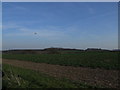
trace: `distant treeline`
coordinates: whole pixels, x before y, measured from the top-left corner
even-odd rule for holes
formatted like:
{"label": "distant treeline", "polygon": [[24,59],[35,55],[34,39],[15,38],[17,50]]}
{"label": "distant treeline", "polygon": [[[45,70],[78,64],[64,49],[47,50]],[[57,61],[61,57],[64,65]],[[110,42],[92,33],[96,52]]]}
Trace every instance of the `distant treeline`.
{"label": "distant treeline", "polygon": [[77,53],[81,51],[111,51],[109,52],[114,51],[120,51],[120,50],[109,50],[98,48],[88,48],[84,50],[82,49],[77,49],[63,48],[55,48],[51,47],[53,48],[38,49],[19,49],[7,50],[1,51],[4,53],[17,53],[28,54],[28,53],[32,54],[36,54],[49,53],[47,54],[52,53],[52,54],[56,53],[54,54],[59,53],[69,53],[76,52]]}

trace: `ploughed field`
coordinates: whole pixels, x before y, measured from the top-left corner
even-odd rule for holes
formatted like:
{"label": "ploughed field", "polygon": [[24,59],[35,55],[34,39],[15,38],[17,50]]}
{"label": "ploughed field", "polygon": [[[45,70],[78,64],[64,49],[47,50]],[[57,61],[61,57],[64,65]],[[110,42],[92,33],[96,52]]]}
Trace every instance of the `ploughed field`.
{"label": "ploughed field", "polygon": [[4,70],[3,83],[2,81],[3,85],[3,89],[10,88],[96,88],[96,86],[86,85],[88,84],[73,81],[69,79],[63,78],[56,78],[43,73],[34,71],[35,70],[28,69],[17,67],[11,65],[5,64],[3,64],[3,72]]}
{"label": "ploughed field", "polygon": [[81,51],[83,52],[71,53],[65,53],[49,54],[9,54],[11,53],[6,54],[4,53],[2,57],[3,58],[8,59],[12,59],[21,60],[30,61],[38,63],[43,63],[54,64],[66,66],[84,67],[98,68],[111,69],[120,69],[120,66],[118,62],[118,54],[119,52],[102,51]]}
{"label": "ploughed field", "polygon": [[[81,67],[65,66],[55,65],[43,63],[37,63],[28,61],[12,60],[3,59],[3,63],[4,64],[8,64],[16,67],[20,67],[20,68],[33,70],[39,72],[44,73],[51,76],[51,77],[62,78],[68,78],[70,80],[81,83],[85,83],[91,86],[96,87],[103,87],[112,88],[116,88],[120,85],[116,82],[118,82],[118,70],[110,70],[100,69],[98,68],[94,69],[86,67]],[[9,68],[7,69],[11,71],[11,67],[7,67]],[[31,74],[29,73],[28,77],[30,77],[32,73]],[[6,67],[5,69],[5,73],[6,71]],[[19,72],[18,76],[20,74]],[[4,68],[4,65],[3,66],[3,67]]]}

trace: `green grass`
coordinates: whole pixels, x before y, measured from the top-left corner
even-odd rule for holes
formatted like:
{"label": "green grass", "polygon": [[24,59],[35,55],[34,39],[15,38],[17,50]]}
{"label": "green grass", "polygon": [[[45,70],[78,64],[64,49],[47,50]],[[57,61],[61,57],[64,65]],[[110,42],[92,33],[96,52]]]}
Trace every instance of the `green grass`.
{"label": "green grass", "polygon": [[3,58],[9,59],[13,59],[22,60],[31,61],[35,62],[42,63],[57,64],[67,66],[79,66],[88,67],[97,68],[112,69],[120,69],[120,65],[118,63],[118,52],[114,52],[102,51],[101,52],[97,51],[88,51],[88,52],[72,53],[56,54],[3,54]]}
{"label": "green grass", "polygon": [[49,76],[45,74],[43,74],[39,72],[28,69],[25,69],[13,66],[7,64],[3,64],[3,71],[5,75],[3,77],[3,86],[4,90],[6,88],[96,88],[96,87],[81,83],[70,81],[72,80],[67,79],[63,78],[65,79],[56,78]]}

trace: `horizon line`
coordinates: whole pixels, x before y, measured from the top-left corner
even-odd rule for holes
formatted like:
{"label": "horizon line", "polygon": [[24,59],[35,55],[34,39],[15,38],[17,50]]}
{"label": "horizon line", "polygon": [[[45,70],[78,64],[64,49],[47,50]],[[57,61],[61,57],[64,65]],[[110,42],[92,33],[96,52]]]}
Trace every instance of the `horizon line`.
{"label": "horizon line", "polygon": [[84,49],[82,48],[76,48],[64,47],[47,47],[45,48],[16,48],[4,49],[0,50],[0,51],[11,50],[42,50],[50,48],[63,49],[70,49],[83,50],[92,49],[105,50],[120,50],[119,48],[109,49],[105,48],[101,48],[89,47]]}

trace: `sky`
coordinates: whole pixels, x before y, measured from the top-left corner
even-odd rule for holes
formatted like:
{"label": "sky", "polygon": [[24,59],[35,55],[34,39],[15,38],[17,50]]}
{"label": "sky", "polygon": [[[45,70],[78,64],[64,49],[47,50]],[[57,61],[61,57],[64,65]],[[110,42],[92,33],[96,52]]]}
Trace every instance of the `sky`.
{"label": "sky", "polygon": [[[2,3],[0,1],[0,14],[1,12],[0,17],[0,50],[2,50]],[[0,55],[1,55],[1,54],[0,53]]]}
{"label": "sky", "polygon": [[2,0],[2,2],[119,2],[119,0]]}
{"label": "sky", "polygon": [[2,31],[3,49],[29,49],[40,48],[40,49],[52,47],[73,48],[79,49],[94,48],[113,49],[117,49],[118,47],[118,3],[116,2],[64,2],[15,2],[8,2],[3,2],[2,5],[2,23],[3,27]]}

